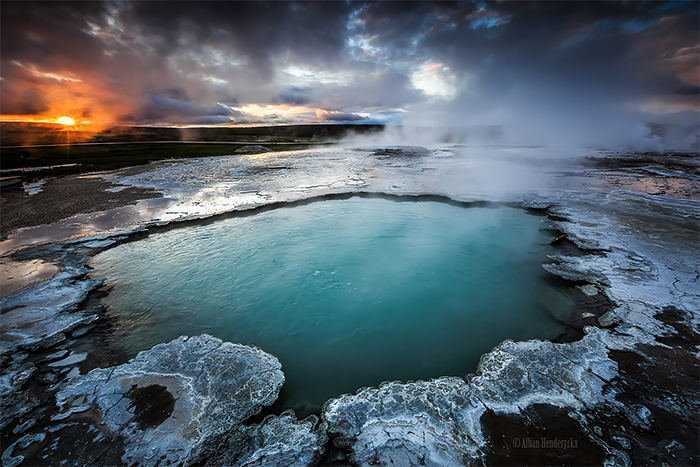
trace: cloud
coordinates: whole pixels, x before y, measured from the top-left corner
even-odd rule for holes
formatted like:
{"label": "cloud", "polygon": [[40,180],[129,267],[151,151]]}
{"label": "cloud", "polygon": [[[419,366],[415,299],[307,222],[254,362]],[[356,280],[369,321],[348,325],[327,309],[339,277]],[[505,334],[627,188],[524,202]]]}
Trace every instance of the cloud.
{"label": "cloud", "polygon": [[44,95],[36,89],[19,87],[14,88],[12,84],[0,83],[0,112],[3,114],[28,116],[38,114],[47,110],[48,108]]}
{"label": "cloud", "polygon": [[221,115],[208,115],[206,116],[197,117],[188,121],[189,123],[197,125],[205,125],[226,124],[230,124],[236,121],[229,116]]}
{"label": "cloud", "polygon": [[169,94],[178,97],[172,97],[161,95],[147,94],[142,107],[136,112],[136,116],[131,115],[135,120],[147,123],[204,123],[208,124],[221,123],[232,123],[233,117],[242,116],[241,112],[218,103],[207,105],[192,101],[180,90],[171,90]]}
{"label": "cloud", "polygon": [[339,111],[331,111],[320,109],[316,109],[316,115],[319,120],[329,122],[357,122],[369,120],[367,116],[359,115],[357,114]]}
{"label": "cloud", "polygon": [[307,86],[287,86],[279,95],[280,100],[285,103],[299,105],[307,104],[310,100],[311,88]]}
{"label": "cloud", "polygon": [[696,96],[700,94],[700,86],[696,85],[686,85],[684,84],[679,86],[679,87],[675,89],[674,94],[680,95],[691,96]]}
{"label": "cloud", "polygon": [[337,121],[360,123],[401,120],[420,125],[509,125],[518,136],[586,140],[588,134],[607,130],[606,122],[685,110],[698,112],[697,92],[700,76],[699,11],[697,2],[674,2],[663,5],[651,2],[368,2],[128,2],[24,2],[5,2],[0,13],[0,109],[3,114],[52,115],[68,107],[89,112],[93,120],[111,121],[188,123],[245,121],[286,122]]}

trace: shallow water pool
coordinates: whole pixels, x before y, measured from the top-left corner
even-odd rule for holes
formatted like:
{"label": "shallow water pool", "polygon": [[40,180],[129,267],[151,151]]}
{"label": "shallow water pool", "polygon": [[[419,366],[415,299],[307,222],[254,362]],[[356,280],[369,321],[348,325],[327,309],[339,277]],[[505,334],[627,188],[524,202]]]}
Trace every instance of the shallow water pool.
{"label": "shallow water pool", "polygon": [[255,345],[280,358],[287,380],[277,405],[302,411],[318,409],[325,399],[386,381],[427,379],[446,375],[463,376],[475,370],[480,356],[505,339],[556,339],[570,329],[547,313],[539,298],[545,272],[541,268],[550,241],[543,218],[512,208],[463,207],[439,202],[356,197],[345,199],[324,200],[165,231],[103,251],[91,260],[92,277],[105,278],[110,292],[103,300],[116,325],[112,344],[132,355],[182,335],[209,333],[227,341]]}

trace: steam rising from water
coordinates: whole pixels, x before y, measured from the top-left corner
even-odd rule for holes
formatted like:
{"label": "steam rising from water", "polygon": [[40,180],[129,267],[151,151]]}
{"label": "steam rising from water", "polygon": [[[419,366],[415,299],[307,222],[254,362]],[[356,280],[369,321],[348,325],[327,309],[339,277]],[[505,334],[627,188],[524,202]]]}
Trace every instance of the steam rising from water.
{"label": "steam rising from water", "polygon": [[637,152],[698,151],[699,126],[697,113],[689,112],[667,116],[650,116],[628,113],[592,113],[588,115],[579,114],[576,109],[563,108],[559,111],[528,114],[532,107],[513,107],[508,109],[508,117],[475,119],[466,112],[454,115],[446,111],[435,112],[436,121],[424,121],[416,111],[408,114],[404,125],[388,125],[382,134],[366,135],[353,135],[344,140],[345,144],[386,146],[399,145],[413,145],[431,147],[442,144],[456,144],[474,146],[507,145],[542,146],[570,152],[587,148]]}

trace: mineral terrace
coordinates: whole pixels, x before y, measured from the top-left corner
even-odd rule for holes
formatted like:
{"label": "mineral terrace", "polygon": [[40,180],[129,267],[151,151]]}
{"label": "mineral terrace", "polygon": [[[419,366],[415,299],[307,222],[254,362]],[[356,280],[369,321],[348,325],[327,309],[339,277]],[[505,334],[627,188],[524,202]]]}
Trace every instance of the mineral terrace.
{"label": "mineral terrace", "polygon": [[[239,465],[381,465],[543,464],[698,465],[698,416],[700,412],[698,358],[700,173],[697,153],[641,154],[554,151],[534,148],[404,147],[339,147],[321,150],[251,154],[161,162],[83,179],[104,196],[105,188],[137,190],[152,199],[103,204],[54,223],[3,232],[1,264],[3,274],[2,321],[0,325],[2,465],[95,464],[163,465],[176,464]],[[90,279],[86,262],[91,256],[122,241],[136,239],[168,224],[183,228],[199,219],[279,203],[354,192],[419,197],[429,195],[465,202],[490,200],[541,212],[562,235],[553,243],[558,251],[543,268],[569,282],[576,305],[564,320],[582,328],[581,339],[568,343],[505,341],[483,356],[473,375],[450,375],[430,381],[388,382],[328,400],[319,415],[300,420],[291,411],[256,416],[275,401],[285,379],[278,359],[261,349],[225,342],[208,335],[182,337],[140,353],[131,360],[102,345],[111,321],[100,304],[101,282]],[[43,210],[61,201],[52,181],[42,186]],[[9,202],[2,216],[14,215]]]}

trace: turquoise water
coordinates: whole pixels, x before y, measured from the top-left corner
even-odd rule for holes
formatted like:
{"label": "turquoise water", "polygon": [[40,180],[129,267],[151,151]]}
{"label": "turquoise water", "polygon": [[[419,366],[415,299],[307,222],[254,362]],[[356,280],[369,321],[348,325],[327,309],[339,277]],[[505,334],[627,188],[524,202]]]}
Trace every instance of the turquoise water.
{"label": "turquoise water", "polygon": [[325,200],[156,233],[144,239],[117,246],[92,258],[93,277],[106,278],[111,290],[103,301],[117,324],[113,342],[131,355],[181,335],[208,333],[225,340],[258,346],[280,358],[287,380],[279,402],[287,407],[317,409],[327,398],[385,381],[425,379],[447,375],[462,376],[475,370],[480,356],[505,339],[556,338],[566,332],[567,326],[553,319],[537,300],[544,273],[541,266],[551,238],[540,230],[546,227],[541,218],[513,208],[465,208],[437,202],[412,202],[357,197],[344,200]]}

